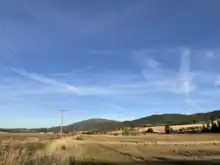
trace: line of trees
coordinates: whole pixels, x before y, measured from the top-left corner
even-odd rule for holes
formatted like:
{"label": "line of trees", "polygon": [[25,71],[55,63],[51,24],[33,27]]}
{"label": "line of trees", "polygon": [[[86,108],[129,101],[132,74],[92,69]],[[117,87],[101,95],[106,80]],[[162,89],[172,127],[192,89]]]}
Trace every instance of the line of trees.
{"label": "line of trees", "polygon": [[207,132],[214,133],[220,133],[220,121],[219,119],[216,123],[214,120],[210,120],[212,121],[207,121],[206,124],[203,125],[202,132],[207,133],[205,132],[209,133]]}
{"label": "line of trees", "polygon": [[174,131],[170,125],[169,124],[165,125],[164,130],[166,134],[175,133],[173,132],[179,133],[177,132],[182,133],[220,133],[220,120],[214,121],[216,120],[209,120],[211,121],[207,121],[205,125],[204,123],[202,128],[200,127],[194,127],[184,128],[180,131],[181,130],[177,131]]}
{"label": "line of trees", "polygon": [[48,129],[46,128],[29,129],[20,128],[14,129],[6,129],[0,128],[0,132],[11,132],[9,133],[18,132],[28,132],[26,133],[31,132],[48,132]]}

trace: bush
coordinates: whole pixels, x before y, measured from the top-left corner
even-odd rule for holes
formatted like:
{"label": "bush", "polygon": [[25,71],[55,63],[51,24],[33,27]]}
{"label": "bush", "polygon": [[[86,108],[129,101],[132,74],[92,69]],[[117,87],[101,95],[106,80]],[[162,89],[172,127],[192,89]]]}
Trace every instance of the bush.
{"label": "bush", "polygon": [[63,144],[61,147],[61,150],[66,150],[66,145]]}
{"label": "bush", "polygon": [[95,133],[93,131],[89,131],[84,134],[91,135]]}
{"label": "bush", "polygon": [[129,136],[130,133],[128,129],[124,129],[122,132],[122,135],[125,136]]}
{"label": "bush", "polygon": [[219,124],[215,124],[217,123],[213,121],[209,122],[207,122],[207,127],[203,126],[202,131],[202,132],[211,133],[220,133],[220,129]]}
{"label": "bush", "polygon": [[138,131],[133,130],[129,132],[130,135],[135,136],[140,135],[140,132]]}
{"label": "bush", "polygon": [[84,139],[80,136],[78,136],[77,135],[76,140],[82,140]]}
{"label": "bush", "polygon": [[117,133],[113,133],[114,136],[119,136],[119,134]]}
{"label": "bush", "polygon": [[211,129],[211,125],[209,121],[207,121],[207,127],[206,127],[208,130]]}
{"label": "bush", "polygon": [[171,129],[170,125],[165,125],[165,133],[167,134],[171,133]]}
{"label": "bush", "polygon": [[214,132],[219,132],[219,129],[216,123],[213,123],[212,128],[211,126],[211,131]]}
{"label": "bush", "polygon": [[219,121],[218,119],[217,124],[220,129],[220,120]]}
{"label": "bush", "polygon": [[152,128],[148,128],[146,132],[149,133],[153,133],[154,132]]}

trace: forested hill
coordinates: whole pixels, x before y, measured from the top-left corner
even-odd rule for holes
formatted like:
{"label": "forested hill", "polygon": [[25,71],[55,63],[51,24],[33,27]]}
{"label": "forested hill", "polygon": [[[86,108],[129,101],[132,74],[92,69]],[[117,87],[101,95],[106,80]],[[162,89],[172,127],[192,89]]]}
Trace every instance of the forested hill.
{"label": "forested hill", "polygon": [[[149,124],[153,125],[168,124],[188,124],[197,123],[203,121],[220,118],[220,109],[215,111],[204,113],[198,113],[189,115],[179,114],[167,114],[153,115],[134,120],[130,121],[126,121],[122,122],[104,119],[91,119],[82,121],[68,125],[64,127],[64,130],[69,131],[78,130],[82,131],[101,130],[107,130],[119,127],[131,126],[131,125],[135,126],[136,125],[142,125]],[[52,131],[59,131],[60,127],[56,127],[49,129]]]}

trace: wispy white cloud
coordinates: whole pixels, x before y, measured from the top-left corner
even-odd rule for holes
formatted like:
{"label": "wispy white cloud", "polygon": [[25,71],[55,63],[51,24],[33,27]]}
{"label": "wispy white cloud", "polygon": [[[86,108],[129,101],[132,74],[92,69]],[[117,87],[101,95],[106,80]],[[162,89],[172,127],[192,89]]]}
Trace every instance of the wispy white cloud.
{"label": "wispy white cloud", "polygon": [[158,68],[160,65],[160,63],[150,58],[145,58],[145,62],[144,60],[146,66],[153,69]]}
{"label": "wispy white cloud", "polygon": [[[24,83],[26,83],[26,79],[30,79],[34,81],[43,85],[44,86],[35,86],[38,87],[34,89],[26,88],[22,88],[23,90],[22,94],[46,94],[48,91],[48,95],[50,93],[65,93],[88,96],[102,96],[117,95],[130,94],[134,93],[143,92],[144,91],[139,91],[133,90],[129,91],[129,89],[123,88],[119,86],[117,88],[117,84],[114,88],[114,86],[107,85],[98,85],[94,86],[89,85],[85,86],[77,86],[70,84],[61,82],[51,78],[35,73],[31,73],[23,70],[17,69],[12,68],[11,70],[20,75],[25,77]],[[18,86],[15,87],[19,88]]]}
{"label": "wispy white cloud", "polygon": [[[127,96],[132,95],[130,96],[160,94],[160,92],[167,92],[174,95],[183,95],[185,102],[193,107],[199,107],[198,102],[194,101],[191,96],[199,90],[201,91],[200,85],[205,85],[201,83],[206,81],[206,85],[210,85],[211,80],[207,81],[207,78],[208,73],[196,71],[192,72],[191,67],[191,57],[194,53],[189,49],[181,49],[181,51],[178,50],[180,63],[179,69],[171,69],[162,62],[149,54],[156,51],[142,51],[139,61],[137,60],[133,61],[140,64],[141,71],[139,72],[107,72],[101,71],[97,72],[85,73],[83,69],[78,72],[76,70],[74,78],[77,83],[73,84],[68,82],[68,78],[71,77],[71,72],[62,74],[57,73],[57,75],[66,75],[56,77],[56,74],[47,76],[36,73],[32,73],[25,70],[12,68],[11,70],[24,78],[22,78],[11,81],[13,83],[5,85],[1,84],[1,91],[11,91],[9,93],[23,95],[44,95],[65,94],[69,94],[83,96],[118,96],[122,95]],[[78,83],[82,80],[86,81],[83,83]],[[212,79],[216,74],[211,75]],[[143,52],[147,53],[145,56]],[[172,58],[168,59],[172,61]],[[91,80],[93,80],[91,84]]]}
{"label": "wispy white cloud", "polygon": [[112,89],[108,89],[100,87],[91,87],[93,86],[85,87],[77,87],[71,84],[60,82],[51,78],[35,73],[30,73],[26,71],[12,68],[12,70],[20,75],[33,80],[39,83],[46,85],[48,86],[44,86],[40,88],[42,89],[38,91],[34,90],[24,90],[29,92],[26,93],[39,94],[40,94],[43,88],[43,92],[54,93],[54,92],[63,93],[70,93],[80,95],[108,95],[120,93],[120,92],[115,91]]}
{"label": "wispy white cloud", "polygon": [[147,61],[142,71],[142,73],[144,77],[147,82],[145,83],[149,84],[156,89],[163,90],[165,90],[176,93],[188,93],[192,92],[196,89],[196,85],[194,84],[193,83],[192,79],[194,78],[196,74],[191,72],[190,71],[190,59],[189,50],[184,50],[181,55],[181,63],[179,71],[171,70],[163,67],[163,66],[160,62],[155,60],[148,56],[139,61]]}
{"label": "wispy white cloud", "polygon": [[78,93],[77,88],[72,85],[64,83],[61,83],[50,78],[34,73],[30,73],[23,70],[16,69],[12,68],[11,70],[21,75],[31,79],[37,82],[51,86],[60,88],[61,89],[68,91],[72,91],[73,92]]}
{"label": "wispy white cloud", "polygon": [[193,83],[193,79],[196,75],[196,73],[192,73],[190,70],[190,61],[191,63],[190,56],[190,51],[188,50],[184,50],[181,58],[181,63],[178,75],[179,83],[179,89],[181,89],[185,92],[184,93],[188,94],[192,92],[196,89],[196,85]]}
{"label": "wispy white cloud", "polygon": [[[163,67],[163,66],[160,62],[155,60],[150,57],[150,53],[148,52],[143,56],[141,61],[147,61],[144,68],[142,72],[147,82],[147,84],[151,84],[151,87],[156,90],[161,91],[168,91],[174,93],[184,94],[185,96],[184,102],[196,109],[202,110],[202,106],[201,108],[191,97],[191,93],[195,91],[197,89],[198,85],[196,80],[197,74],[196,72],[192,72],[190,68],[191,64],[191,53],[190,49],[183,48],[185,49],[178,49],[180,59],[180,64],[179,71],[171,70]],[[170,58],[170,61],[172,61],[172,58]],[[174,49],[171,50],[174,51]]]}
{"label": "wispy white cloud", "polygon": [[202,107],[195,102],[191,97],[190,93],[196,89],[196,86],[192,84],[194,83],[192,81],[193,75],[190,70],[190,61],[191,63],[190,56],[190,52],[189,50],[185,50],[183,53],[181,61],[181,64],[179,73],[181,84],[182,82],[181,86],[185,92],[186,97],[185,98],[185,102],[194,108],[201,111],[202,109]]}

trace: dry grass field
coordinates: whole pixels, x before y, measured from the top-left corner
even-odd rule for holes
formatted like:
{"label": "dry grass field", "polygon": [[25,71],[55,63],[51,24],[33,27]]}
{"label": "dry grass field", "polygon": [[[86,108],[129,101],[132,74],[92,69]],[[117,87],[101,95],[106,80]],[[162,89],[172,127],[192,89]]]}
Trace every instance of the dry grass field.
{"label": "dry grass field", "polygon": [[[145,127],[147,128],[139,127],[134,128],[140,132],[143,132],[149,130],[147,129],[152,128],[154,132],[159,133],[164,133],[165,131],[164,126],[154,126],[150,127]],[[203,126],[203,124],[186,124],[184,125],[173,125],[171,126],[173,130],[177,131],[178,130],[184,128],[200,127],[202,128]],[[114,131],[110,132],[114,134],[115,133],[121,134],[122,130],[116,130],[118,131]]]}
{"label": "dry grass field", "polygon": [[[197,127],[201,127],[204,125],[202,124],[189,124],[185,125],[177,125],[171,126],[173,130],[178,130],[182,128]],[[153,126],[155,127],[151,127],[154,131],[155,132],[160,133],[164,133],[164,126]],[[144,128],[146,129],[139,129],[139,131],[143,131],[149,128]]]}
{"label": "dry grass field", "polygon": [[52,136],[51,134],[47,134],[33,133],[10,133],[0,132],[0,141],[5,140],[10,140],[8,139],[17,140],[21,140],[32,139],[45,140],[49,140]]}
{"label": "dry grass field", "polygon": [[[191,164],[213,164],[211,165],[219,164],[219,160],[213,161],[204,160],[202,161],[193,161],[190,159],[205,159],[205,156],[217,156],[218,159],[220,155],[220,135],[216,134],[200,134],[186,135],[188,134],[180,135],[176,134],[172,135],[153,134],[149,134],[142,136],[121,136],[99,135],[84,135],[79,138],[72,136],[54,140],[49,140],[51,135],[43,134],[7,134],[0,133],[0,139],[1,143],[0,150],[0,165],[62,165],[85,164],[152,164],[156,165],[157,164],[171,164],[176,165],[184,162],[186,165]],[[6,138],[10,138],[11,139],[5,142]],[[38,140],[33,140],[33,138],[38,138]]]}
{"label": "dry grass field", "polygon": [[110,141],[129,142],[185,142],[189,141],[194,142],[209,141],[207,142],[216,141],[220,140],[220,135],[218,134],[158,134],[150,133],[146,135],[132,136],[121,136],[103,135],[84,135],[82,136],[84,140],[106,141]]}

